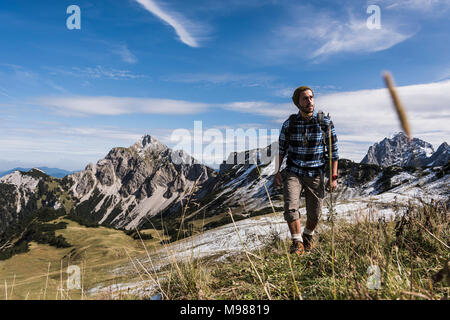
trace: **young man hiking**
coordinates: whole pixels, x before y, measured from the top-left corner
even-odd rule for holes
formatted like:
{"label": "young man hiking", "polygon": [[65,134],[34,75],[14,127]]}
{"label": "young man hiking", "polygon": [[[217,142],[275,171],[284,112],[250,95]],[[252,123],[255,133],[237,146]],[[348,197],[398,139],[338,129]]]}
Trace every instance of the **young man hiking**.
{"label": "young man hiking", "polygon": [[[324,172],[329,156],[329,144],[328,129],[331,129],[332,173],[331,190],[337,189],[338,159],[337,139],[332,120],[321,113],[314,112],[314,93],[309,87],[303,86],[295,89],[292,99],[299,112],[290,116],[283,124],[279,138],[279,163],[277,172],[275,176],[275,187],[283,185],[284,201],[284,217],[288,224],[293,242],[290,252],[300,255],[307,251],[311,250],[313,235],[321,214],[323,200],[325,193]],[[298,210],[300,205],[300,195],[303,188],[305,192],[307,222],[302,234]],[[286,163],[286,169],[281,176],[280,167],[285,156],[287,156]]]}

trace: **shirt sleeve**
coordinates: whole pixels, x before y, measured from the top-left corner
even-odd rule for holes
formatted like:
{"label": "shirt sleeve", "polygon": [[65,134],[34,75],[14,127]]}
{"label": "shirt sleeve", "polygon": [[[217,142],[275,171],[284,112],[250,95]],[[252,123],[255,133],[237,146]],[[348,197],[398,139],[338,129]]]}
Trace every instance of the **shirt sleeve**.
{"label": "shirt sleeve", "polygon": [[[333,161],[338,160],[339,158],[338,147],[337,143],[338,141],[334,125],[331,119],[329,119],[329,125],[331,129],[331,156]],[[325,143],[327,147],[326,153],[326,157],[328,158],[329,152],[329,141],[328,132],[326,135],[326,143]]]}
{"label": "shirt sleeve", "polygon": [[279,154],[280,156],[284,156],[286,155],[289,144],[288,141],[288,133],[289,123],[289,119],[287,119],[283,124],[281,130],[279,138]]}

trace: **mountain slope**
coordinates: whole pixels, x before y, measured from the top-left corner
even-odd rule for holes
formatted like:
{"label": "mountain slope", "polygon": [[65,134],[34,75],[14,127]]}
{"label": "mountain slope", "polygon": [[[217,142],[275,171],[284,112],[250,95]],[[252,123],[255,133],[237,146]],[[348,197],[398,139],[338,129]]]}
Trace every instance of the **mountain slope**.
{"label": "mountain slope", "polygon": [[428,160],[425,164],[427,166],[443,166],[447,164],[450,158],[450,146],[445,142],[443,142]]}
{"label": "mountain slope", "polygon": [[64,190],[64,180],[54,178],[49,176],[39,169],[34,168],[27,172],[16,171],[1,178],[0,179],[0,235],[11,225],[19,223],[25,218],[33,214],[42,207],[48,207],[56,209],[63,207],[67,210],[71,208],[73,201],[69,195]]}

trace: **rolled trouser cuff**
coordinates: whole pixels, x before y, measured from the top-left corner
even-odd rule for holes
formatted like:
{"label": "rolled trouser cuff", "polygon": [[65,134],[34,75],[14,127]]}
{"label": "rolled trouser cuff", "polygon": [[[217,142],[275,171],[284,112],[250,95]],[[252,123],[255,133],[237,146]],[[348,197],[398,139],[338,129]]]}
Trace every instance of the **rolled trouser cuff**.
{"label": "rolled trouser cuff", "polygon": [[290,210],[285,210],[284,213],[284,219],[289,223],[290,223],[296,220],[300,219],[300,215],[298,211],[299,210],[292,209]]}

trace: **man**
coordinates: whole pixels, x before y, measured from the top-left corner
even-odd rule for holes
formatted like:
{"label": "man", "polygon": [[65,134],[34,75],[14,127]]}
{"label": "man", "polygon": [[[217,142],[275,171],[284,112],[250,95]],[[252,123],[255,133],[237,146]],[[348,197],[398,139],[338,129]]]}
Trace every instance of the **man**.
{"label": "man", "polygon": [[[330,118],[314,112],[314,93],[309,87],[303,86],[295,89],[292,99],[299,110],[298,114],[291,115],[284,123],[279,138],[279,163],[277,172],[275,176],[275,187],[283,184],[284,200],[284,217],[288,224],[293,241],[290,252],[300,255],[307,251],[311,250],[314,231],[319,221],[325,190],[324,177],[325,165],[328,161],[329,147],[328,129],[331,129],[332,173],[331,190],[337,189],[338,168],[338,156],[337,139],[333,124]],[[303,188],[305,192],[307,219],[303,234],[301,234],[301,227],[299,217],[300,195]],[[282,177],[280,170],[283,159],[287,154],[286,168]]]}

